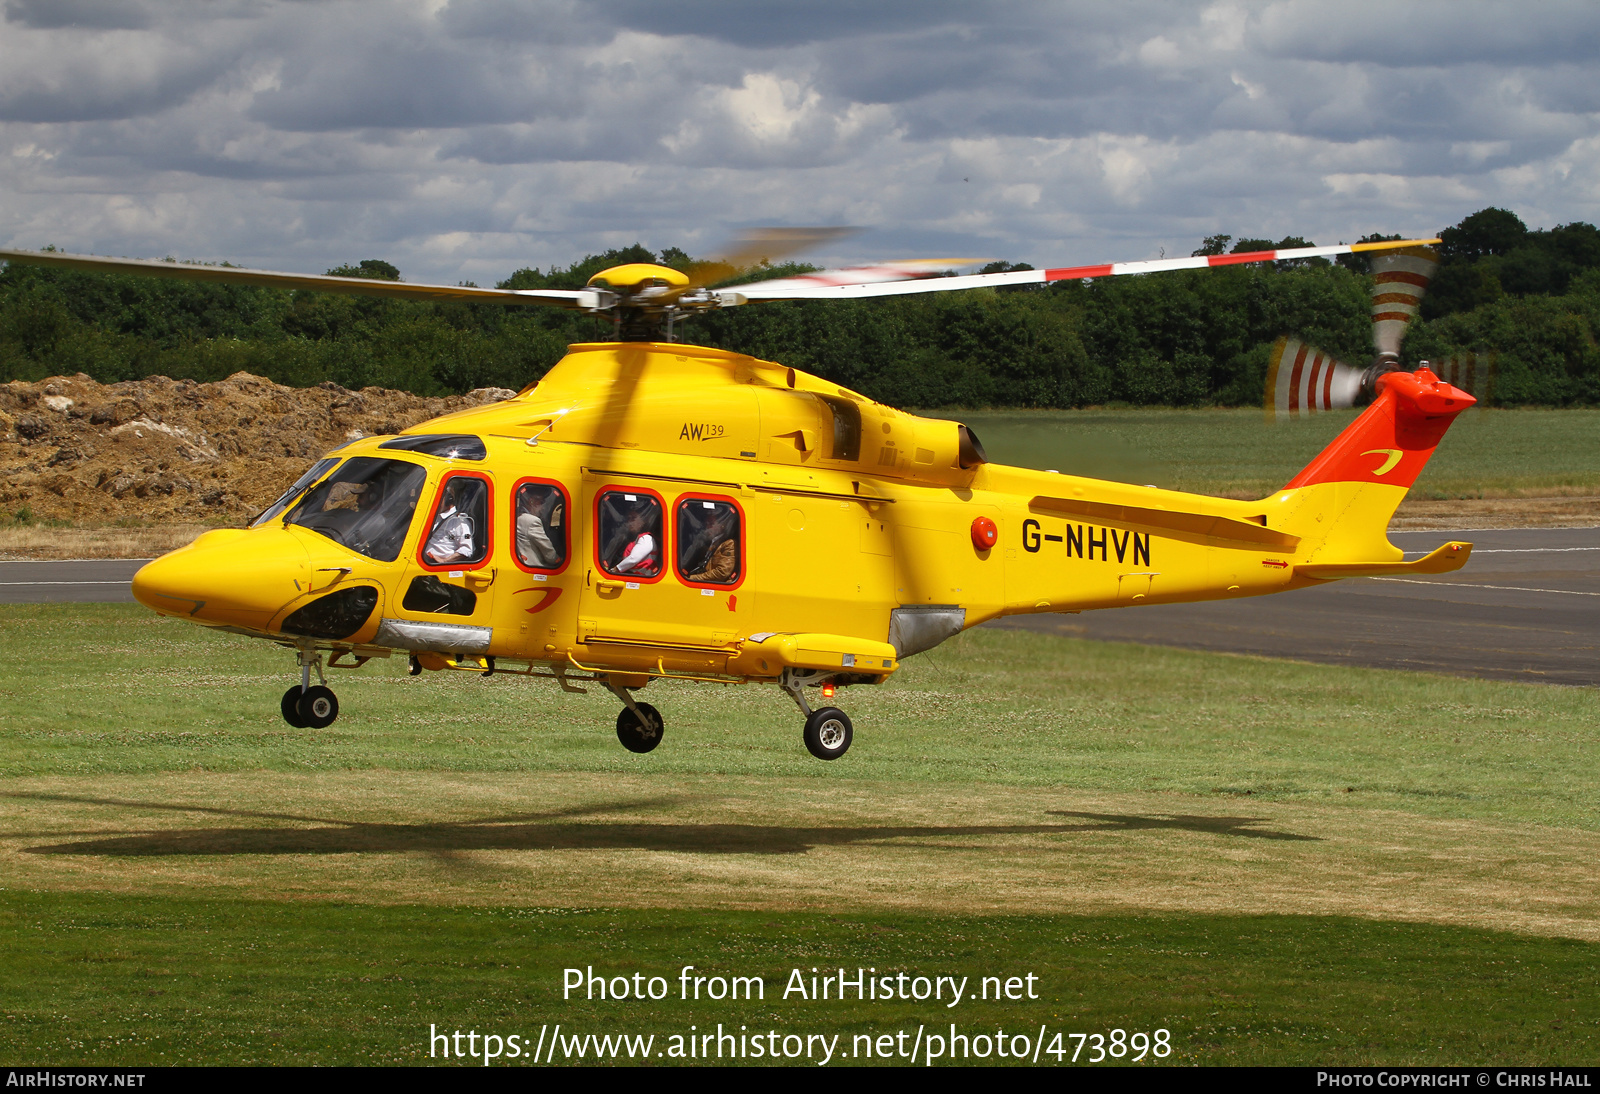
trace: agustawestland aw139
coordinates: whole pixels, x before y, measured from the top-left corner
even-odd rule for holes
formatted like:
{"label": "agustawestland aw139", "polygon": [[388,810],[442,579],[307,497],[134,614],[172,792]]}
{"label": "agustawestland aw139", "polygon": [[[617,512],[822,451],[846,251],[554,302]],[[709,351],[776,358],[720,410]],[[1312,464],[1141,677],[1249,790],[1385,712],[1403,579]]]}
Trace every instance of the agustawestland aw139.
{"label": "agustawestland aw139", "polygon": [[[614,340],[575,345],[547,375],[512,398],[341,446],[316,463],[246,529],[215,530],[140,569],[132,585],[137,600],[161,614],[275,642],[296,652],[300,679],[282,696],[282,716],[293,726],[326,727],[339,711],[323,672],[400,653],[412,668],[547,676],[569,691],[594,681],[622,702],[616,733],[629,750],[648,753],[662,740],[662,715],[634,694],[653,679],[777,684],[805,714],[804,743],[819,759],[839,758],[852,744],[852,721],[832,703],[838,687],[883,683],[909,658],[982,621],[1023,613],[1065,612],[1262,595],[1355,576],[1450,572],[1465,563],[1471,544],[1452,542],[1410,563],[1386,538],[1387,523],[1455,417],[1476,399],[1426,368],[1400,371],[1398,346],[1436,262],[1428,239],[966,276],[930,276],[930,263],[899,263],[712,288],[710,278],[830,233],[793,229],[752,237],[742,257],[699,277],[647,263],[608,268],[581,290],[489,290],[3,250],[5,261],[408,298],[560,306],[610,318]],[[913,416],[782,364],[675,341],[675,325],[707,310],[765,301],[851,299],[1365,252],[1374,252],[1376,357],[1368,367],[1350,367],[1294,340],[1277,346],[1265,396],[1268,412],[1286,416],[1368,404],[1364,412],[1281,490],[1258,501],[1231,500],[990,463],[973,431],[956,422]]]}

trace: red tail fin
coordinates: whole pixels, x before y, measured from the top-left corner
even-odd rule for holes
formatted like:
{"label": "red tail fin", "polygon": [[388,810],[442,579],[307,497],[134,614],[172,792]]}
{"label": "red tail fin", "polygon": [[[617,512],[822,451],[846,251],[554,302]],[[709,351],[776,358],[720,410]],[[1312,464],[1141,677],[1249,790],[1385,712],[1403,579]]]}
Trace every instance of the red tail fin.
{"label": "red tail fin", "polygon": [[1409,488],[1415,481],[1457,414],[1475,404],[1475,397],[1439,379],[1425,367],[1414,373],[1400,372],[1386,373],[1377,379],[1378,394],[1374,402],[1321,453],[1284,487],[1289,490],[1324,482],[1372,482]]}

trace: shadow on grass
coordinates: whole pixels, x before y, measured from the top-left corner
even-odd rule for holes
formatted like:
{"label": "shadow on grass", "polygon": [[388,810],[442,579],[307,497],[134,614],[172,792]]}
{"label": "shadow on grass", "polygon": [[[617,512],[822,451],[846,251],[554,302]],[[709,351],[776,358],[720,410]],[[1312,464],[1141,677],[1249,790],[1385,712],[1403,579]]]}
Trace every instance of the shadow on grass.
{"label": "shadow on grass", "polygon": [[1248,827],[1262,822],[1263,818],[1186,815],[1149,816],[1092,813],[1088,812],[1051,810],[1050,815],[1096,820],[1102,822],[1094,830],[1114,830],[1131,831],[1153,829],[1174,829],[1223,835],[1286,841],[1320,841],[1319,837],[1307,836]]}
{"label": "shadow on grass", "polygon": [[[177,802],[159,802],[28,791],[0,792],[0,797],[23,800],[51,801],[157,811],[186,812],[225,816],[294,821],[335,825],[355,825],[361,823],[313,815],[270,812]],[[549,820],[554,818],[637,811],[644,809],[684,804],[696,799],[685,794],[590,804],[562,809],[478,819],[461,823],[471,825],[492,824],[534,819]]]}
{"label": "shadow on grass", "polygon": [[646,850],[716,854],[799,854],[817,847],[927,840],[929,849],[980,850],[986,845],[947,841],[1023,835],[1062,836],[1102,832],[1130,832],[1165,829],[1253,839],[1316,841],[1316,837],[1256,828],[1266,818],[1206,816],[1151,816],[1052,811],[1051,815],[1077,818],[1091,823],[809,827],[729,823],[572,823],[574,817],[669,805],[669,799],[600,804],[546,813],[449,823],[387,824],[333,821],[323,818],[168,803],[152,803],[33,793],[7,793],[0,796],[256,817],[321,825],[309,828],[207,828],[177,831],[147,831],[26,849],[31,854],[133,857],[226,855],[335,854],[386,852],[455,852],[481,850]]}

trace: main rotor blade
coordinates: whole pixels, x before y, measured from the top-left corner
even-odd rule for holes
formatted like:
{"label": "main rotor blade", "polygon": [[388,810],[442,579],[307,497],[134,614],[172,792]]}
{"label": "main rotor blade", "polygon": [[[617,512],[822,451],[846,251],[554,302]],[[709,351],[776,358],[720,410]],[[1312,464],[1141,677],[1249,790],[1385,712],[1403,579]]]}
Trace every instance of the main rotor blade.
{"label": "main rotor blade", "polygon": [[0,249],[0,260],[105,273],[128,274],[236,284],[418,300],[543,305],[586,310],[603,306],[602,294],[594,290],[508,290],[386,281],[382,280],[274,272],[235,267],[47,252]]}
{"label": "main rotor blade", "polygon": [[735,243],[727,250],[690,270],[690,290],[728,279],[759,265],[775,263],[829,241],[854,234],[860,230],[852,227],[807,227],[791,228],[767,227],[750,229],[741,233]]}
{"label": "main rotor blade", "polygon": [[736,286],[717,291],[725,296],[736,293],[744,302],[812,299],[849,299],[1074,280],[1330,256],[1426,245],[1440,240],[1408,240],[1272,250],[1048,269],[942,277],[906,270],[892,277],[893,264],[826,271],[793,278]]}

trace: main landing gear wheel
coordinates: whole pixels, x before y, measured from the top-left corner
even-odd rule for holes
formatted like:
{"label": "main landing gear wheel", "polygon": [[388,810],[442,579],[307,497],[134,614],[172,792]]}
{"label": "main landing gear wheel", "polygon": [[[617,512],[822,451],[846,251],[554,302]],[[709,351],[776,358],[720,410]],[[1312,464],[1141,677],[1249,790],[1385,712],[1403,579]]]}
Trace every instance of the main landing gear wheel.
{"label": "main landing gear wheel", "polygon": [[616,723],[617,736],[622,745],[630,751],[641,754],[650,752],[661,742],[664,726],[662,716],[653,705],[637,701],[634,705],[639,714],[625,707],[618,715]]}
{"label": "main landing gear wheel", "polygon": [[297,710],[304,726],[308,728],[321,729],[333,723],[338,716],[338,702],[333,692],[325,686],[318,685],[305,690],[299,699]]}
{"label": "main landing gear wheel", "polygon": [[845,713],[836,708],[827,707],[814,711],[807,719],[803,735],[806,746],[813,756],[823,760],[834,760],[844,755],[852,743],[853,731],[851,721]]}
{"label": "main landing gear wheel", "polygon": [[298,706],[302,693],[302,688],[298,685],[293,685],[283,695],[280,706],[282,717],[288,725],[294,728],[307,728],[307,724],[301,717]]}

